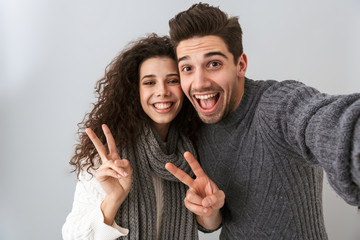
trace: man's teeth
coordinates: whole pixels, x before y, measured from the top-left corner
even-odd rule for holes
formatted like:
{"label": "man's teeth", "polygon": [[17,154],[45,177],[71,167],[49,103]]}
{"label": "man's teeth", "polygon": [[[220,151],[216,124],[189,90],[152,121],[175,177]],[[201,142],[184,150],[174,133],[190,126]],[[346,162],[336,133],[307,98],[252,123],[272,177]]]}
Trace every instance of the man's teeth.
{"label": "man's teeth", "polygon": [[216,93],[211,93],[213,94],[201,95],[195,95],[196,100],[197,99],[200,99],[205,100],[216,96]]}
{"label": "man's teeth", "polygon": [[170,103],[156,103],[155,102],[154,107],[161,110],[164,109],[170,108],[172,104]]}

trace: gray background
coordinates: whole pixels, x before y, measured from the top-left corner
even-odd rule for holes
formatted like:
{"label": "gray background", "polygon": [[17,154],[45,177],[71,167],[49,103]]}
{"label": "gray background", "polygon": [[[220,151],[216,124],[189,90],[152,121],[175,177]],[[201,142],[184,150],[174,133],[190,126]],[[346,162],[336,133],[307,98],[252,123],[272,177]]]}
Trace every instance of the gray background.
{"label": "gray background", "polygon": [[[40,0],[0,0],[0,233],[0,239],[61,239],[61,228],[71,208],[76,181],[74,174],[69,174],[70,168],[68,164],[76,139],[77,124],[90,109],[94,99],[93,90],[95,82],[103,75],[105,67],[129,41],[150,32],[156,32],[162,35],[168,33],[167,21],[178,12],[187,9],[194,1],[118,1],[64,0],[60,1]],[[360,88],[360,0],[278,1],[234,1],[208,1],[232,15],[237,15],[244,31],[244,48],[248,58],[247,76],[254,79],[296,79],[329,93],[344,93],[359,92]],[[349,206],[338,197],[325,180],[324,185],[324,208],[326,225],[330,239],[360,239],[360,220],[355,207]],[[217,239],[219,232],[208,235],[201,235],[201,239]]]}

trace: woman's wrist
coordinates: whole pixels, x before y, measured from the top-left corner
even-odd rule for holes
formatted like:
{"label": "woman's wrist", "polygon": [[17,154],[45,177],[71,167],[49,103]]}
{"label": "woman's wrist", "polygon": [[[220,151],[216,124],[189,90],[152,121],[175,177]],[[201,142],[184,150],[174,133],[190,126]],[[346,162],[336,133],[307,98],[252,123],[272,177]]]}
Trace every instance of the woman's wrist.
{"label": "woman's wrist", "polygon": [[104,223],[111,226],[112,224],[113,226],[114,219],[117,212],[122,203],[122,202],[120,199],[111,197],[111,196],[106,195],[101,205],[101,210],[103,214],[104,218]]}

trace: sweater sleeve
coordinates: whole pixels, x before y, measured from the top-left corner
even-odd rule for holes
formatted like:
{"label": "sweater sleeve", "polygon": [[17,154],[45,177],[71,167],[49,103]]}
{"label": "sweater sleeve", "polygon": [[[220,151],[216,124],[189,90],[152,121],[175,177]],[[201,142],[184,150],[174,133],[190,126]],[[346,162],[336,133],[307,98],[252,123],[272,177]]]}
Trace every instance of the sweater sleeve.
{"label": "sweater sleeve", "polygon": [[262,116],[270,127],[271,131],[276,135],[280,142],[285,142],[284,147],[297,154],[308,163],[317,165],[322,167],[326,173],[330,184],[339,195],[348,203],[352,205],[360,206],[360,94],[342,95],[329,95],[318,92],[317,90],[295,81],[285,81],[272,85],[264,94],[261,100],[260,109]]}
{"label": "sweater sleeve", "polygon": [[111,226],[104,223],[104,218],[100,207],[105,195],[105,194],[101,186],[97,181],[95,177],[92,177],[88,174],[81,173],[76,188],[72,210],[67,217],[62,229],[63,240],[78,239],[86,239],[90,240],[95,239],[111,240],[128,234],[128,230],[119,226],[115,223]]}

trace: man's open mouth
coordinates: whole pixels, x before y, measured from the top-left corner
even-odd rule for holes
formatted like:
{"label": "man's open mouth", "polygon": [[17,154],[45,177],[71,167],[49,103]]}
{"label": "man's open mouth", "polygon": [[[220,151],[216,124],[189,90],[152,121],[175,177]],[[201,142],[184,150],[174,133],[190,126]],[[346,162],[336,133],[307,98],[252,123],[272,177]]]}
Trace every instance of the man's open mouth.
{"label": "man's open mouth", "polygon": [[220,96],[220,93],[212,93],[208,94],[194,94],[193,96],[196,100],[200,108],[205,111],[210,111],[216,106]]}

